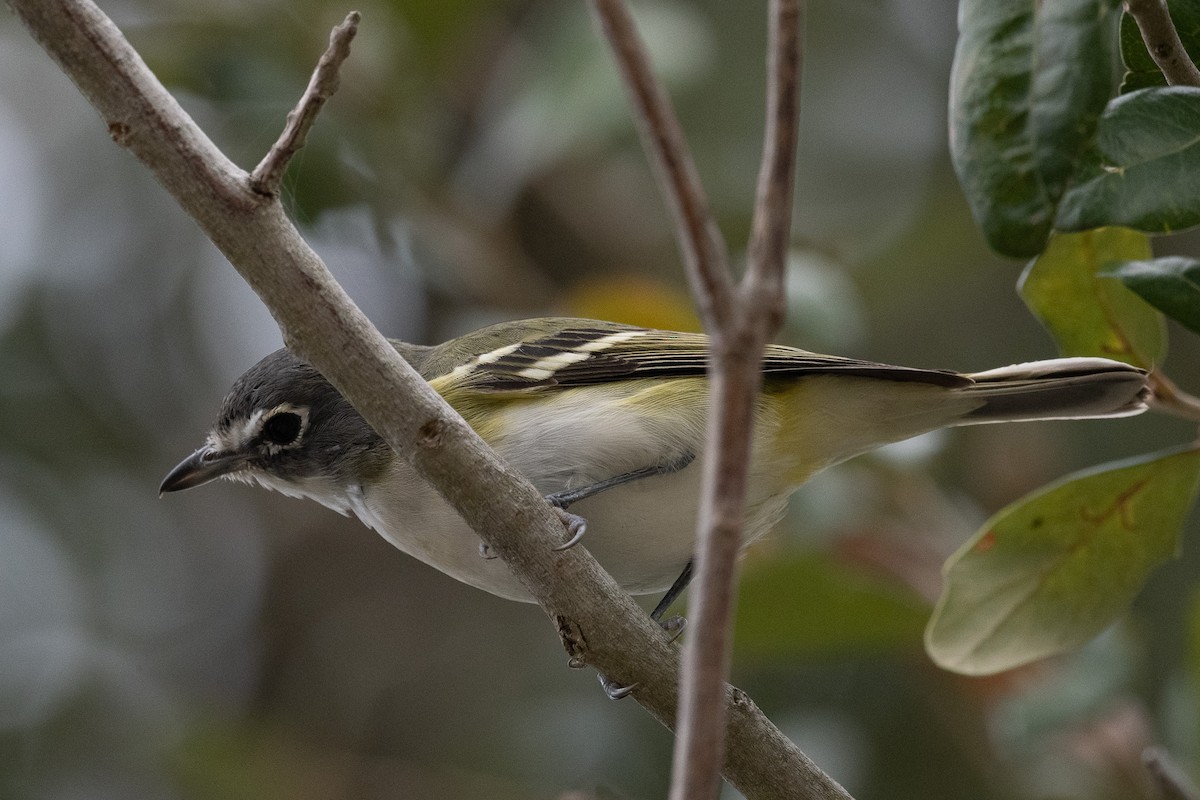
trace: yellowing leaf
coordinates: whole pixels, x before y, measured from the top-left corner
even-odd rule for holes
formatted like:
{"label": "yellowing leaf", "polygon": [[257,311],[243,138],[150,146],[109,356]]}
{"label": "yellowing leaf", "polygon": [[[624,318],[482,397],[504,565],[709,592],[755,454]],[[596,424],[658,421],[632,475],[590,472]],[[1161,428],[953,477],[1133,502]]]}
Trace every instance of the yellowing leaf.
{"label": "yellowing leaf", "polygon": [[1004,509],[946,562],[944,590],[926,630],[926,651],[941,667],[965,674],[991,674],[1081,646],[1113,622],[1129,604],[1152,569],[1176,554],[1181,525],[1194,497],[1200,475],[1200,450],[1187,448],[1071,476]]}
{"label": "yellowing leaf", "polygon": [[1163,359],[1166,341],[1163,320],[1157,312],[1125,287],[1099,274],[1107,265],[1122,261],[1150,259],[1150,245],[1147,235],[1123,228],[1102,228],[1075,234],[1055,234],[1042,255],[1031,263],[1020,279],[1019,291],[1026,304],[1050,332],[1065,355],[1108,357],[1148,369]]}
{"label": "yellowing leaf", "polygon": [[578,284],[564,299],[565,312],[571,315],[669,330],[698,332],[702,328],[690,300],[685,291],[653,278],[634,275],[620,275],[599,280],[587,281]]}

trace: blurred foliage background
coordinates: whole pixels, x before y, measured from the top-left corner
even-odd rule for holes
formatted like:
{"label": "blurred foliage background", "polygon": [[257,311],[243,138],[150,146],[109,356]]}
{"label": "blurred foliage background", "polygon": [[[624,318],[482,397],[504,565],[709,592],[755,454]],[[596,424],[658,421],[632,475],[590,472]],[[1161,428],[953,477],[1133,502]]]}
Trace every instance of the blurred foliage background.
{"label": "blurred foliage background", "polygon": [[[133,159],[109,141],[99,119],[9,14],[0,19],[0,798],[47,798],[654,798],[666,792],[671,738],[633,704],[606,701],[592,675],[574,671],[541,613],[470,589],[396,552],[370,531],[317,506],[226,483],[159,501],[157,481],[201,441],[232,378],[281,342],[270,317],[229,266]],[[921,631],[938,590],[940,562],[994,510],[1072,469],[1186,440],[1188,426],[1150,414],[1137,420],[971,428],[898,445],[823,475],[798,495],[786,523],[746,556],[734,677],[813,758],[859,798],[1153,797],[1138,758],[1146,743],[1164,743],[1187,768],[1200,764],[1200,607],[1190,587],[1197,547],[1157,573],[1127,618],[1078,654],[988,679],[961,679],[933,667],[921,650]],[[286,181],[292,214],[349,292],[387,335],[430,343],[500,319],[558,313],[694,328],[668,221],[632,129],[626,102],[584,5],[543,0],[370,0],[343,81]],[[1021,265],[990,256],[968,213],[946,156],[946,87],[955,34],[955,3],[851,0],[811,3],[788,342],[815,350],[928,367],[974,370],[1054,355],[1051,343],[1012,290]],[[272,143],[329,35],[351,6],[320,0],[120,0],[103,6],[204,129],[238,164],[250,169]],[[745,244],[761,134],[765,11],[756,5],[654,0],[635,9],[676,100],[721,223],[735,250]],[[1200,389],[1192,337],[1178,337],[1168,366],[1185,389]],[[1200,252],[1196,236],[1172,239],[1171,247]]]}

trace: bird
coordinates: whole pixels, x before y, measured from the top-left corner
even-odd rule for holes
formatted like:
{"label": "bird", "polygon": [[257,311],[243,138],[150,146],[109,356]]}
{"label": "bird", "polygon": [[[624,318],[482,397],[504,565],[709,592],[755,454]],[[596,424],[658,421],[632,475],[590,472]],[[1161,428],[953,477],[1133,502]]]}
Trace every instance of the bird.
{"label": "bird", "polygon": [[[635,595],[666,593],[652,614],[656,620],[686,586],[691,574],[708,410],[708,338],[703,335],[585,319],[552,317],[499,323],[432,347],[390,340],[396,350],[496,452],[531,481],[568,522],[564,546],[581,541],[625,590]],[[944,427],[998,422],[1119,417],[1141,413],[1148,403],[1147,371],[1104,358],[1074,357],[1042,360],[973,373],[895,366],[772,344],[761,357],[762,388],[756,404],[743,534],[746,546],[766,533],[781,519],[789,496],[817,472],[875,448]],[[203,444],[165,476],[159,494],[194,488],[220,478],[257,485],[353,515],[400,550],[471,586],[517,601],[533,601],[519,581],[404,458],[398,456],[318,370],[285,348],[264,357],[233,383]]]}

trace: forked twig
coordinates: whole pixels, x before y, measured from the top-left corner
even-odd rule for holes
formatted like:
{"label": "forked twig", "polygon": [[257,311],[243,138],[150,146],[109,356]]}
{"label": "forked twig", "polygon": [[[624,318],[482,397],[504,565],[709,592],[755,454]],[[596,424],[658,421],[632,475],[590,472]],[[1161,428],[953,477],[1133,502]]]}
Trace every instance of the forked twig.
{"label": "forked twig", "polygon": [[[754,416],[762,380],[760,362],[763,348],[782,325],[785,301],[783,280],[791,225],[797,131],[803,9],[799,0],[771,0],[764,156],[758,182],[747,268],[743,281],[736,286],[729,270],[727,253],[712,215],[670,101],[652,72],[648,56],[623,0],[592,0],[635,108],[639,131],[676,221],[677,235],[695,301],[710,338],[708,437],[698,529],[696,575],[690,612],[693,633],[684,649],[671,799],[716,798],[724,752],[726,711],[732,696],[727,683],[737,556],[741,545]],[[819,796],[845,797],[843,789],[813,766]]]}

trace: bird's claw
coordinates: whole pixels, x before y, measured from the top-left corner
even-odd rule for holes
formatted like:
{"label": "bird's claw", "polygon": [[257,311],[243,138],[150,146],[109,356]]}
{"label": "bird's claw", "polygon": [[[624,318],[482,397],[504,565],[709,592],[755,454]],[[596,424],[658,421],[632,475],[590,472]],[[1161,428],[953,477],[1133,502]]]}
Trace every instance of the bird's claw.
{"label": "bird's claw", "polygon": [[[565,528],[569,538],[562,544],[554,548],[555,551],[563,551],[575,546],[580,542],[587,531],[587,522],[585,518],[569,512],[559,506],[552,506],[560,518]],[[479,545],[479,556],[487,560],[492,560],[499,557],[492,553],[491,548],[486,542],[481,541]]]}
{"label": "bird's claw", "polygon": [[605,676],[601,674],[597,676],[604,692],[607,697],[612,700],[621,700],[633,693],[641,685],[636,683],[628,686],[624,686],[612,681]]}
{"label": "bird's claw", "polygon": [[[621,685],[602,674],[598,674],[599,681],[607,697],[612,700],[620,700],[632,694],[641,684],[635,683],[629,686]],[[669,643],[675,642],[683,632],[686,627],[687,621],[683,616],[673,616],[663,620],[655,620],[659,625],[669,636]]]}
{"label": "bird's claw", "polygon": [[558,506],[553,506],[563,523],[569,536],[567,541],[553,549],[557,552],[569,549],[579,543],[587,531],[587,520],[581,516],[572,513]]}

